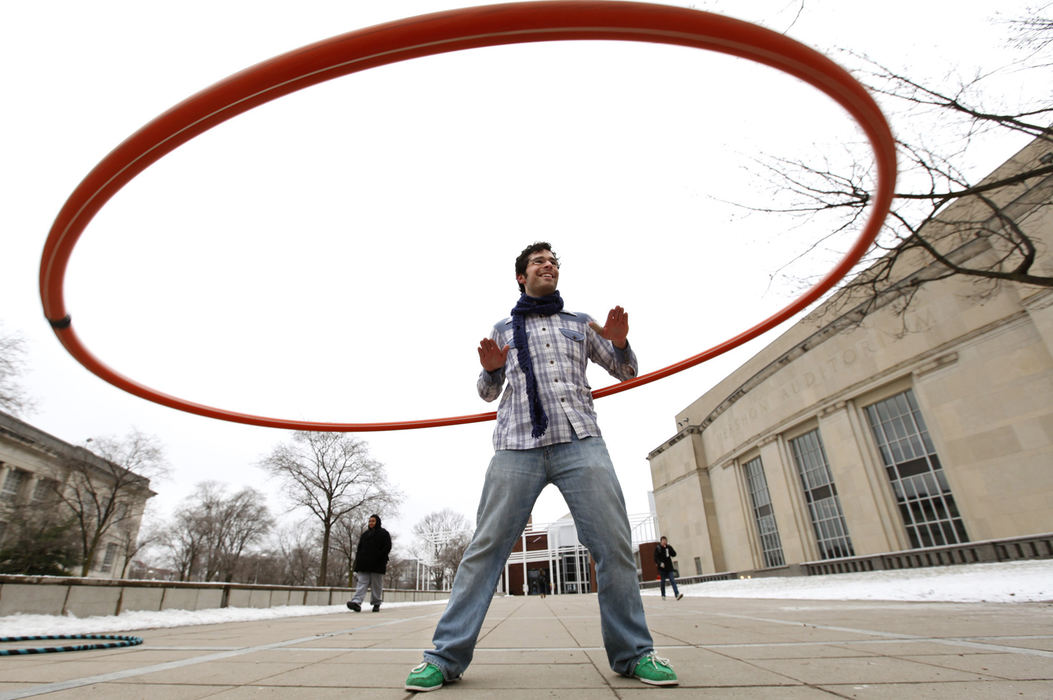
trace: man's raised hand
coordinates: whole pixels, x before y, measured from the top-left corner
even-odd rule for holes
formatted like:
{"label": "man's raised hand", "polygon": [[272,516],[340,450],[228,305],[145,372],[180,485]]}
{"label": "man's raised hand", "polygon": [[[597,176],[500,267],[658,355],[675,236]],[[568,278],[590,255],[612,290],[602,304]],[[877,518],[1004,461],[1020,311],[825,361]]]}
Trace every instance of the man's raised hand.
{"label": "man's raised hand", "polygon": [[493,372],[504,367],[508,351],[510,346],[506,345],[502,348],[492,339],[486,338],[481,341],[478,348],[479,359],[482,366],[487,372]]}
{"label": "man's raised hand", "polygon": [[606,323],[602,328],[597,322],[590,322],[590,327],[598,334],[602,337],[611,341],[614,345],[620,349],[624,349],[627,344],[627,336],[629,328],[628,323],[628,315],[621,306],[617,306],[609,311]]}

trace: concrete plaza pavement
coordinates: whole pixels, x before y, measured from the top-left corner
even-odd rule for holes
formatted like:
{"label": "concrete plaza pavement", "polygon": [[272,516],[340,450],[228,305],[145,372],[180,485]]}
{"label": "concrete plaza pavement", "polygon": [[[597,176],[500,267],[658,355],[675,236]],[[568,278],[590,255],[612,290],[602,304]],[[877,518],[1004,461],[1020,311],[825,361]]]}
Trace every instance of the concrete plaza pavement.
{"label": "concrete plaza pavement", "polygon": [[[676,601],[645,595],[644,601],[658,653],[670,659],[682,680],[677,688],[655,688],[610,672],[601,642],[596,595],[567,595],[545,597],[496,597],[485,622],[472,666],[461,681],[420,697],[499,700],[690,698],[1053,698],[1053,603],[996,604],[736,599],[689,597]],[[403,699],[417,695],[403,690],[404,677],[429,646],[432,632],[445,603],[387,606],[379,613],[364,612],[130,631],[144,639],[143,645],[116,649],[0,657],[0,698],[159,700],[279,698],[292,700]]]}

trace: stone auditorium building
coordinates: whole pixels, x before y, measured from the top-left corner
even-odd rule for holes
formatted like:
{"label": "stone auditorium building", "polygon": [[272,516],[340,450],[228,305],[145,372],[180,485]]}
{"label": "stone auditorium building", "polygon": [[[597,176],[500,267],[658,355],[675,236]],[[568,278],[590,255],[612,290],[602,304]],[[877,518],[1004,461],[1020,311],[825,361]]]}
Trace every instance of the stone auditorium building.
{"label": "stone auditorium building", "polygon": [[[861,316],[861,298],[844,289],[789,329],[725,379],[676,415],[677,433],[649,453],[659,531],[676,543],[681,577],[733,572],[754,575],[815,572],[815,563],[871,561],[865,568],[825,567],[818,571],[868,570],[882,553],[961,551],[964,543],[1027,541],[1031,549],[1022,556],[1053,556],[1053,405],[1053,289],[1015,284],[981,288],[974,279],[957,275],[921,286],[905,315],[892,302]],[[1033,178],[1009,192],[998,190],[999,201],[1038,245],[1039,274],[1053,275],[1053,176]],[[1036,140],[989,176],[989,180],[1053,161],[1053,144]],[[960,260],[992,259],[999,254],[986,239],[965,235],[955,237],[946,250]],[[941,214],[941,219],[996,224],[977,201],[960,200]],[[896,265],[898,278],[927,272],[918,257]]]}
{"label": "stone auditorium building", "polygon": [[[120,578],[127,567],[137,541],[143,512],[148,499],[155,495],[147,478],[134,474],[82,447],[70,444],[0,410],[0,550],[10,543],[27,523],[27,513],[53,518],[71,527],[71,537],[82,544],[81,555],[83,559],[83,541],[76,535],[79,514],[91,534],[99,530],[100,538],[86,576],[92,578]],[[95,514],[111,510],[104,520],[108,525],[98,529]],[[78,502],[82,504],[78,510],[71,509],[68,504]],[[114,485],[119,479],[121,486],[115,489]]]}

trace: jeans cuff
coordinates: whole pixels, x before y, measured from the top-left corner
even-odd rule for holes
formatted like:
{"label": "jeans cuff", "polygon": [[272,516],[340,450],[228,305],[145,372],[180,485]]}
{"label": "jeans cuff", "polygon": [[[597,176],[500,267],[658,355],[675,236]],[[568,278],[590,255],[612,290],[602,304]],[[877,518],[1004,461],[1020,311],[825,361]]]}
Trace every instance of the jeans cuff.
{"label": "jeans cuff", "polygon": [[461,676],[452,676],[444,664],[440,660],[425,653],[423,656],[424,661],[435,665],[441,671],[443,676],[446,681],[453,681]]}

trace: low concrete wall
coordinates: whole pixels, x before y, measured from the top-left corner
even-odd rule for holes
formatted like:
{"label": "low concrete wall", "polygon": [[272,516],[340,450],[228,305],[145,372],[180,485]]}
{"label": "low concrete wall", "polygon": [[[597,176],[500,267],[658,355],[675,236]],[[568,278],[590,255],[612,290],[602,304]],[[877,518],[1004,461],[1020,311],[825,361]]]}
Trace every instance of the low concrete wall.
{"label": "low concrete wall", "polygon": [[864,572],[868,571],[891,570],[978,563],[984,563],[1053,558],[1053,532],[1023,537],[972,542],[958,544],[811,562],[802,563],[808,575]]}
{"label": "low concrete wall", "polygon": [[[114,615],[125,611],[198,610],[231,607],[262,608],[296,605],[325,605],[342,604],[351,598],[354,590],[346,588],[278,586],[243,584],[96,579],[92,578],[0,575],[0,616],[19,614],[73,615],[79,617]],[[384,589],[384,602],[427,601],[440,601],[449,598],[449,591],[420,591],[396,589]]]}

